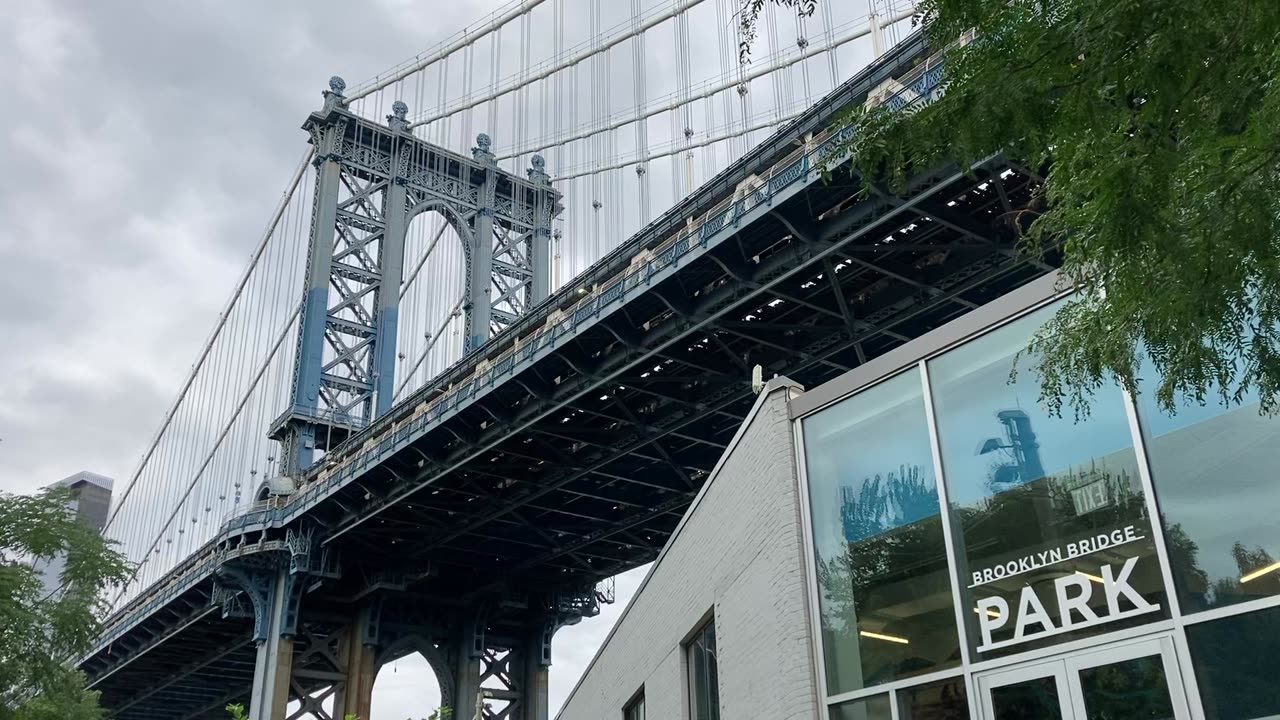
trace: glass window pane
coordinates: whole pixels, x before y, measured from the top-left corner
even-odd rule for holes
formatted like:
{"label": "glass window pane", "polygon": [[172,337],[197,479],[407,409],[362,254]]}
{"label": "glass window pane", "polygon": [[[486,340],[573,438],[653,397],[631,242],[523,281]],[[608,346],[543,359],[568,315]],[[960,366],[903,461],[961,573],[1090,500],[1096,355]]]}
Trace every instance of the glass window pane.
{"label": "glass window pane", "polygon": [[969,638],[980,660],[1166,617],[1163,581],[1153,542],[1121,389],[1106,387],[1093,396],[1089,418],[1054,417],[1040,403],[1033,357],[1021,357],[1017,375],[1011,377],[1015,359],[1038,327],[1057,309],[1051,305],[983,336],[929,362],[944,473],[952,511]]}
{"label": "glass window pane", "polygon": [[997,687],[991,690],[991,702],[995,720],[1060,720],[1063,716],[1055,677],[1049,676]]}
{"label": "glass window pane", "polygon": [[1239,720],[1280,717],[1280,607],[1186,626],[1186,633],[1206,720]]}
{"label": "glass window pane", "polygon": [[688,688],[691,720],[719,720],[718,679],[714,620],[711,620],[686,647],[687,663],[689,674]]}
{"label": "glass window pane", "polygon": [[807,473],[813,522],[828,692],[836,694],[958,665],[960,656],[933,462],[919,373],[912,371],[887,380],[804,420]]}
{"label": "glass window pane", "polygon": [[890,697],[886,694],[840,704],[831,708],[830,720],[892,720]]}
{"label": "glass window pane", "polygon": [[926,685],[900,689],[897,692],[900,720],[966,720],[970,719],[965,681],[963,677],[956,677]]}
{"label": "glass window pane", "polygon": [[635,699],[629,704],[624,712],[624,720],[645,720],[645,699],[642,691],[641,695]]}
{"label": "glass window pane", "polygon": [[1083,669],[1078,672],[1087,717],[1091,720],[1174,720],[1174,711],[1166,678],[1163,659],[1159,654],[1107,665]]}
{"label": "glass window pane", "polygon": [[1280,526],[1274,510],[1280,506],[1280,487],[1274,472],[1280,446],[1280,419],[1260,416],[1257,392],[1251,392],[1237,405],[1182,403],[1171,417],[1159,408],[1153,394],[1158,375],[1148,361],[1139,376],[1153,380],[1144,385],[1137,404],[1142,423],[1155,493],[1163,520],[1172,571],[1184,613],[1280,594]]}

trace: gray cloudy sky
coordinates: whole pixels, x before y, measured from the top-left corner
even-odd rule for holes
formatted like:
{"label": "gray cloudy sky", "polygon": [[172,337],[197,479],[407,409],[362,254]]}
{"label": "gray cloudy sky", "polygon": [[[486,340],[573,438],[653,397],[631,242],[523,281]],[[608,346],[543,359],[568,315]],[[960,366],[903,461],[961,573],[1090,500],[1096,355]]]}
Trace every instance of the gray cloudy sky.
{"label": "gray cloudy sky", "polygon": [[[27,0],[0,3],[0,68],[5,68],[0,143],[5,170],[0,176],[0,270],[0,491],[28,491],[82,469],[127,478],[196,355],[305,145],[300,122],[321,103],[319,93],[332,73],[356,83],[468,25],[500,4],[495,0],[382,0],[358,3],[318,0],[258,2],[184,1]],[[422,716],[438,695],[424,663],[405,660],[380,675],[373,720],[401,720],[411,713]],[[557,637],[552,700],[558,706],[611,625],[619,606],[600,618],[566,630]],[[639,581],[635,572],[619,581],[621,601]]]}

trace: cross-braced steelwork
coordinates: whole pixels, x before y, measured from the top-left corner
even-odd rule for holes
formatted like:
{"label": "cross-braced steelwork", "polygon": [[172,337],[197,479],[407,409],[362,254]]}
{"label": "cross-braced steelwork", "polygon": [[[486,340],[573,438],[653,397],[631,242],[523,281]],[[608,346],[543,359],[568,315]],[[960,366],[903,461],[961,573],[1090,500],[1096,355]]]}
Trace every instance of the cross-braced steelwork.
{"label": "cross-braced steelwork", "polygon": [[327,451],[391,407],[395,392],[396,344],[406,230],[415,216],[438,212],[461,239],[465,260],[466,353],[476,349],[549,294],[551,223],[560,208],[542,158],[536,155],[525,179],[498,169],[487,135],[480,134],[470,159],[419,140],[408,132],[405,103],[397,102],[385,125],[360,118],[348,111],[344,99],[345,81],[333,77],[321,111],[310,116],[303,127],[309,132],[317,168],[307,269],[307,284],[297,345],[292,403],[273,425],[269,436],[282,442],[281,474],[291,479],[311,465],[315,451]]}

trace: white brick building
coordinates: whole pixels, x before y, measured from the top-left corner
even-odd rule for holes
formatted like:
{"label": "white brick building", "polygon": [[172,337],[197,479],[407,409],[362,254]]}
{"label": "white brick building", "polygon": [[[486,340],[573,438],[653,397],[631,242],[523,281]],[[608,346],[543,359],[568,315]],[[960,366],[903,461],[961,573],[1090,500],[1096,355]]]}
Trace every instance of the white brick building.
{"label": "white brick building", "polygon": [[786,400],[800,390],[791,382],[779,379],[769,383],[682,522],[560,714],[561,720],[595,720],[622,716],[621,709],[643,694],[647,718],[685,718],[689,683],[684,644],[694,632],[714,617],[718,646],[721,718],[756,717],[784,720],[816,717],[817,705],[794,447]]}

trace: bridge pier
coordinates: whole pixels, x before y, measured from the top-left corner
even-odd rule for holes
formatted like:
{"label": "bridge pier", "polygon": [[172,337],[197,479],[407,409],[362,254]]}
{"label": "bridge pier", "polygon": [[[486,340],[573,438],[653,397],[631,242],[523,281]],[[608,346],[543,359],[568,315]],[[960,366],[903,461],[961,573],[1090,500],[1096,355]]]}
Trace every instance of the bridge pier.
{"label": "bridge pier", "polygon": [[294,626],[297,616],[297,603],[300,593],[299,580],[288,572],[286,567],[251,570],[224,568],[222,572],[240,586],[252,603],[257,650],[254,677],[248,702],[250,720],[271,720],[284,717],[288,701],[294,651]]}
{"label": "bridge pier", "polygon": [[371,717],[372,694],[378,668],[374,646],[376,629],[376,623],[372,620],[373,608],[367,606],[360,610],[353,623],[344,628],[339,643],[340,660],[344,677],[334,694],[334,720],[341,720],[347,715],[353,715],[363,720]]}

